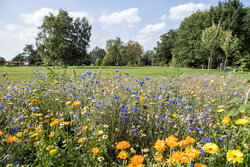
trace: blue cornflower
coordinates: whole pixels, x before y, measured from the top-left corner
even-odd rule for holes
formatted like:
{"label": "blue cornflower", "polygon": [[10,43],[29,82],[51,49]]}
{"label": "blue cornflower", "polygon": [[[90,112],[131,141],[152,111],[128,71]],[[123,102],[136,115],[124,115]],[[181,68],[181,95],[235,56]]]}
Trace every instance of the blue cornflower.
{"label": "blue cornflower", "polygon": [[31,110],[34,111],[38,111],[39,109],[39,107],[32,107]]}
{"label": "blue cornflower", "polygon": [[202,149],[199,150],[199,151],[201,155],[206,153],[205,152],[203,149]]}
{"label": "blue cornflower", "polygon": [[145,78],[146,80],[150,80],[150,78]]}
{"label": "blue cornflower", "polygon": [[115,72],[119,72],[119,70],[115,70]]}
{"label": "blue cornflower", "polygon": [[163,117],[159,119],[162,121],[163,123],[165,120]]}
{"label": "blue cornflower", "polygon": [[3,105],[0,105],[0,109],[3,109],[4,108]]}
{"label": "blue cornflower", "polygon": [[187,128],[191,131],[193,131],[195,129],[192,127]]}
{"label": "blue cornflower", "polygon": [[19,118],[20,121],[25,120],[25,116],[22,116],[20,117]]}
{"label": "blue cornflower", "polygon": [[136,94],[136,91],[132,91],[131,94]]}
{"label": "blue cornflower", "polygon": [[207,138],[203,141],[207,142],[211,142],[212,140],[209,138]]}
{"label": "blue cornflower", "polygon": [[131,131],[135,133],[135,132],[138,130],[134,129]]}
{"label": "blue cornflower", "polygon": [[138,112],[138,108],[135,107],[133,110],[136,114]]}
{"label": "blue cornflower", "polygon": [[136,96],[133,98],[139,99],[140,97],[141,96]]}
{"label": "blue cornflower", "polygon": [[119,78],[118,74],[117,76],[116,74],[115,78]]}
{"label": "blue cornflower", "polygon": [[125,116],[123,116],[122,119],[127,119],[127,117]]}
{"label": "blue cornflower", "polygon": [[125,88],[125,90],[129,90],[129,88]]}
{"label": "blue cornflower", "polygon": [[224,140],[222,138],[218,138],[218,141],[221,142]]}
{"label": "blue cornflower", "polygon": [[114,95],[116,96],[113,98],[118,99],[119,99],[119,96]]}
{"label": "blue cornflower", "polygon": [[11,129],[12,132],[17,132],[18,129],[16,128]]}
{"label": "blue cornflower", "polygon": [[87,117],[91,117],[90,116],[89,112],[86,113]]}

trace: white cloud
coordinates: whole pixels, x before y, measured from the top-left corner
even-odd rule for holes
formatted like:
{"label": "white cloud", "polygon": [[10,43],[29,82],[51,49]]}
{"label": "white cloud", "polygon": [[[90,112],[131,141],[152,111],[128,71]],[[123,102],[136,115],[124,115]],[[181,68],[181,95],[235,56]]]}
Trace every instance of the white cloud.
{"label": "white cloud", "polygon": [[98,19],[102,22],[106,24],[128,24],[129,27],[132,27],[134,22],[135,23],[136,23],[140,21],[142,19],[138,16],[139,10],[136,8],[130,8],[119,12],[115,12],[109,15],[104,14]]}
{"label": "white cloud", "polygon": [[144,45],[145,49],[152,49],[152,48],[155,44],[155,43],[159,38],[160,35],[165,31],[166,31],[166,24],[164,22],[160,22],[162,23],[152,24],[146,25],[145,27],[140,30],[138,36],[136,38],[136,42],[137,40],[140,44]]}
{"label": "white cloud", "polygon": [[[51,14],[56,15],[60,12],[58,10],[51,8],[44,8],[37,10],[34,12],[33,13],[21,14],[20,17],[25,23],[34,25],[38,26],[41,25],[43,20],[44,16],[49,15],[49,13],[53,13]],[[81,12],[69,12],[69,16],[74,18],[81,17],[86,17],[89,22],[91,23],[93,22],[93,18],[88,15],[89,14],[83,11],[79,11]]]}
{"label": "white cloud", "polygon": [[38,25],[36,26],[41,25],[44,16],[49,15],[49,13],[53,13],[51,14],[56,15],[58,14],[58,10],[57,10],[50,8],[43,8],[38,10],[37,10],[34,12],[33,13],[21,14],[20,17],[25,23],[29,24]]}
{"label": "white cloud", "polygon": [[142,29],[141,29],[139,33],[142,34],[147,34],[160,31],[161,30],[165,28],[166,26],[166,25],[163,21],[162,23],[154,24],[156,25],[150,24],[148,25]]}
{"label": "white cloud", "polygon": [[[23,51],[25,44],[34,44],[35,42],[35,37],[36,37],[39,30],[38,30],[37,26],[41,25],[42,23],[43,18],[45,15],[49,15],[49,13],[56,15],[60,12],[59,11],[51,8],[43,8],[31,13],[21,14],[20,17],[23,21],[25,23],[27,23],[23,25],[11,24],[4,25],[2,29],[0,29],[0,46],[2,46],[1,50],[1,54],[0,56],[2,56],[9,60],[19,53]],[[90,23],[93,22],[93,18],[89,16],[86,12],[81,11],[79,12],[69,12],[69,16],[74,17],[72,18],[81,17],[86,17]]]}
{"label": "white cloud", "polygon": [[194,12],[198,10],[203,10],[209,8],[210,5],[208,5],[201,3],[196,4],[192,2],[188,2],[190,3],[182,4],[181,4],[177,6],[171,7],[169,11],[169,18],[173,20],[182,19],[190,15]]}

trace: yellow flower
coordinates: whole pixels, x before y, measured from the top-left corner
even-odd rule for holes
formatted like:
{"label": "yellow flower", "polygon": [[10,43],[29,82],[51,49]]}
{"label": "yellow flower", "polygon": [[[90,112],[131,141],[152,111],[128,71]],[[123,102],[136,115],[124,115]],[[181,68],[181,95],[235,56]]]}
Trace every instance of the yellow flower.
{"label": "yellow flower", "polygon": [[92,149],[92,153],[94,154],[98,154],[100,151],[100,147],[95,147],[93,148]]}
{"label": "yellow flower", "polygon": [[118,156],[120,159],[124,159],[124,160],[129,156],[127,152],[123,150],[124,151],[121,151],[118,155]]}
{"label": "yellow flower", "polygon": [[71,101],[68,101],[64,104],[67,105],[71,104]]}
{"label": "yellow flower", "polygon": [[213,84],[215,81],[213,80],[209,81]]}
{"label": "yellow flower", "polygon": [[212,102],[215,103],[215,100],[213,98]]}
{"label": "yellow flower", "polygon": [[1,130],[0,132],[0,136],[3,136],[3,132]]}
{"label": "yellow flower", "polygon": [[225,125],[228,125],[231,121],[230,117],[229,116],[225,116],[223,120],[222,119],[222,123]]}
{"label": "yellow flower", "polygon": [[235,123],[238,125],[244,125],[248,123],[248,120],[246,119],[238,119]]}
{"label": "yellow flower", "polygon": [[56,149],[52,149],[52,151],[51,149],[49,153],[52,155],[56,154],[58,151]]}
{"label": "yellow flower", "polygon": [[211,142],[207,143],[203,146],[203,150],[208,153],[213,154],[218,152],[219,151],[219,147],[214,143]]}
{"label": "yellow flower", "polygon": [[245,110],[243,110],[239,111],[243,114],[245,113]]}
{"label": "yellow flower", "polygon": [[83,138],[79,138],[81,139],[78,139],[78,143],[82,143],[87,139]]}
{"label": "yellow flower", "polygon": [[71,106],[73,107],[76,106],[80,105],[82,102],[80,101],[74,101]]}
{"label": "yellow flower", "polygon": [[30,135],[30,138],[37,137],[38,135],[38,133],[33,133],[35,134]]}
{"label": "yellow flower", "polygon": [[19,134],[18,132],[16,136],[19,138],[22,136],[22,132],[19,132]]}
{"label": "yellow flower", "polygon": [[173,114],[172,117],[177,118],[179,116],[177,114]]}
{"label": "yellow flower", "polygon": [[144,157],[141,155],[134,155],[131,159],[131,163],[136,166],[138,166],[142,164],[144,160]]}
{"label": "yellow flower", "polygon": [[165,151],[166,146],[164,141],[163,140],[159,140],[159,138],[154,144],[154,148],[158,151],[163,152],[161,151]]}
{"label": "yellow flower", "polygon": [[220,109],[216,111],[220,113],[223,112],[224,110],[225,109]]}
{"label": "yellow flower", "polygon": [[226,158],[227,156],[227,161],[233,161],[233,163],[238,162],[240,163],[241,162],[244,160],[243,155],[243,153],[239,150],[229,150],[227,153]]}
{"label": "yellow flower", "polygon": [[116,146],[117,151],[118,149],[122,150],[127,148],[131,148],[129,147],[131,146],[129,142],[125,141],[120,141],[122,142],[119,142]]}
{"label": "yellow flower", "polygon": [[193,167],[207,167],[207,165],[200,163],[199,164],[195,164],[195,166]]}
{"label": "yellow flower", "polygon": [[102,130],[98,130],[97,133],[98,135],[102,135],[104,132]]}

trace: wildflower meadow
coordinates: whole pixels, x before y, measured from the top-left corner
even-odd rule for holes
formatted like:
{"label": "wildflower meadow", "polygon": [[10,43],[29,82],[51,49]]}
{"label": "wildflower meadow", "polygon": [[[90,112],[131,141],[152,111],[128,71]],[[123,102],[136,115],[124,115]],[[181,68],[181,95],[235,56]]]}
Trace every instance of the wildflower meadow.
{"label": "wildflower meadow", "polygon": [[228,73],[224,76],[214,74],[206,75],[185,75],[177,77],[159,77],[155,78],[141,77],[136,77],[129,73],[113,70],[115,76],[110,77],[101,75],[99,69],[95,72],[86,72],[79,76],[75,74],[70,76],[50,70],[45,73],[37,70],[33,72],[35,79],[14,84],[6,80],[8,74],[1,74],[3,82],[0,86],[0,166],[36,166],[41,167],[66,166],[90,166],[97,167],[101,166],[140,167],[186,166],[187,167],[248,166],[249,162],[249,88],[249,76],[246,74]]}

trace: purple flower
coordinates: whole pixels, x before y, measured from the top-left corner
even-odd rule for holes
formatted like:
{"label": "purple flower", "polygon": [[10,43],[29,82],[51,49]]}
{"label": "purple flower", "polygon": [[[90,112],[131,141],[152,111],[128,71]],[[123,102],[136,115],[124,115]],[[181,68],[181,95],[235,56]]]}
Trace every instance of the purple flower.
{"label": "purple flower", "polygon": [[199,151],[201,155],[206,153],[205,152],[203,149],[202,149],[199,150]]}
{"label": "purple flower", "polygon": [[134,129],[131,131],[135,133],[135,132],[138,130]]}

